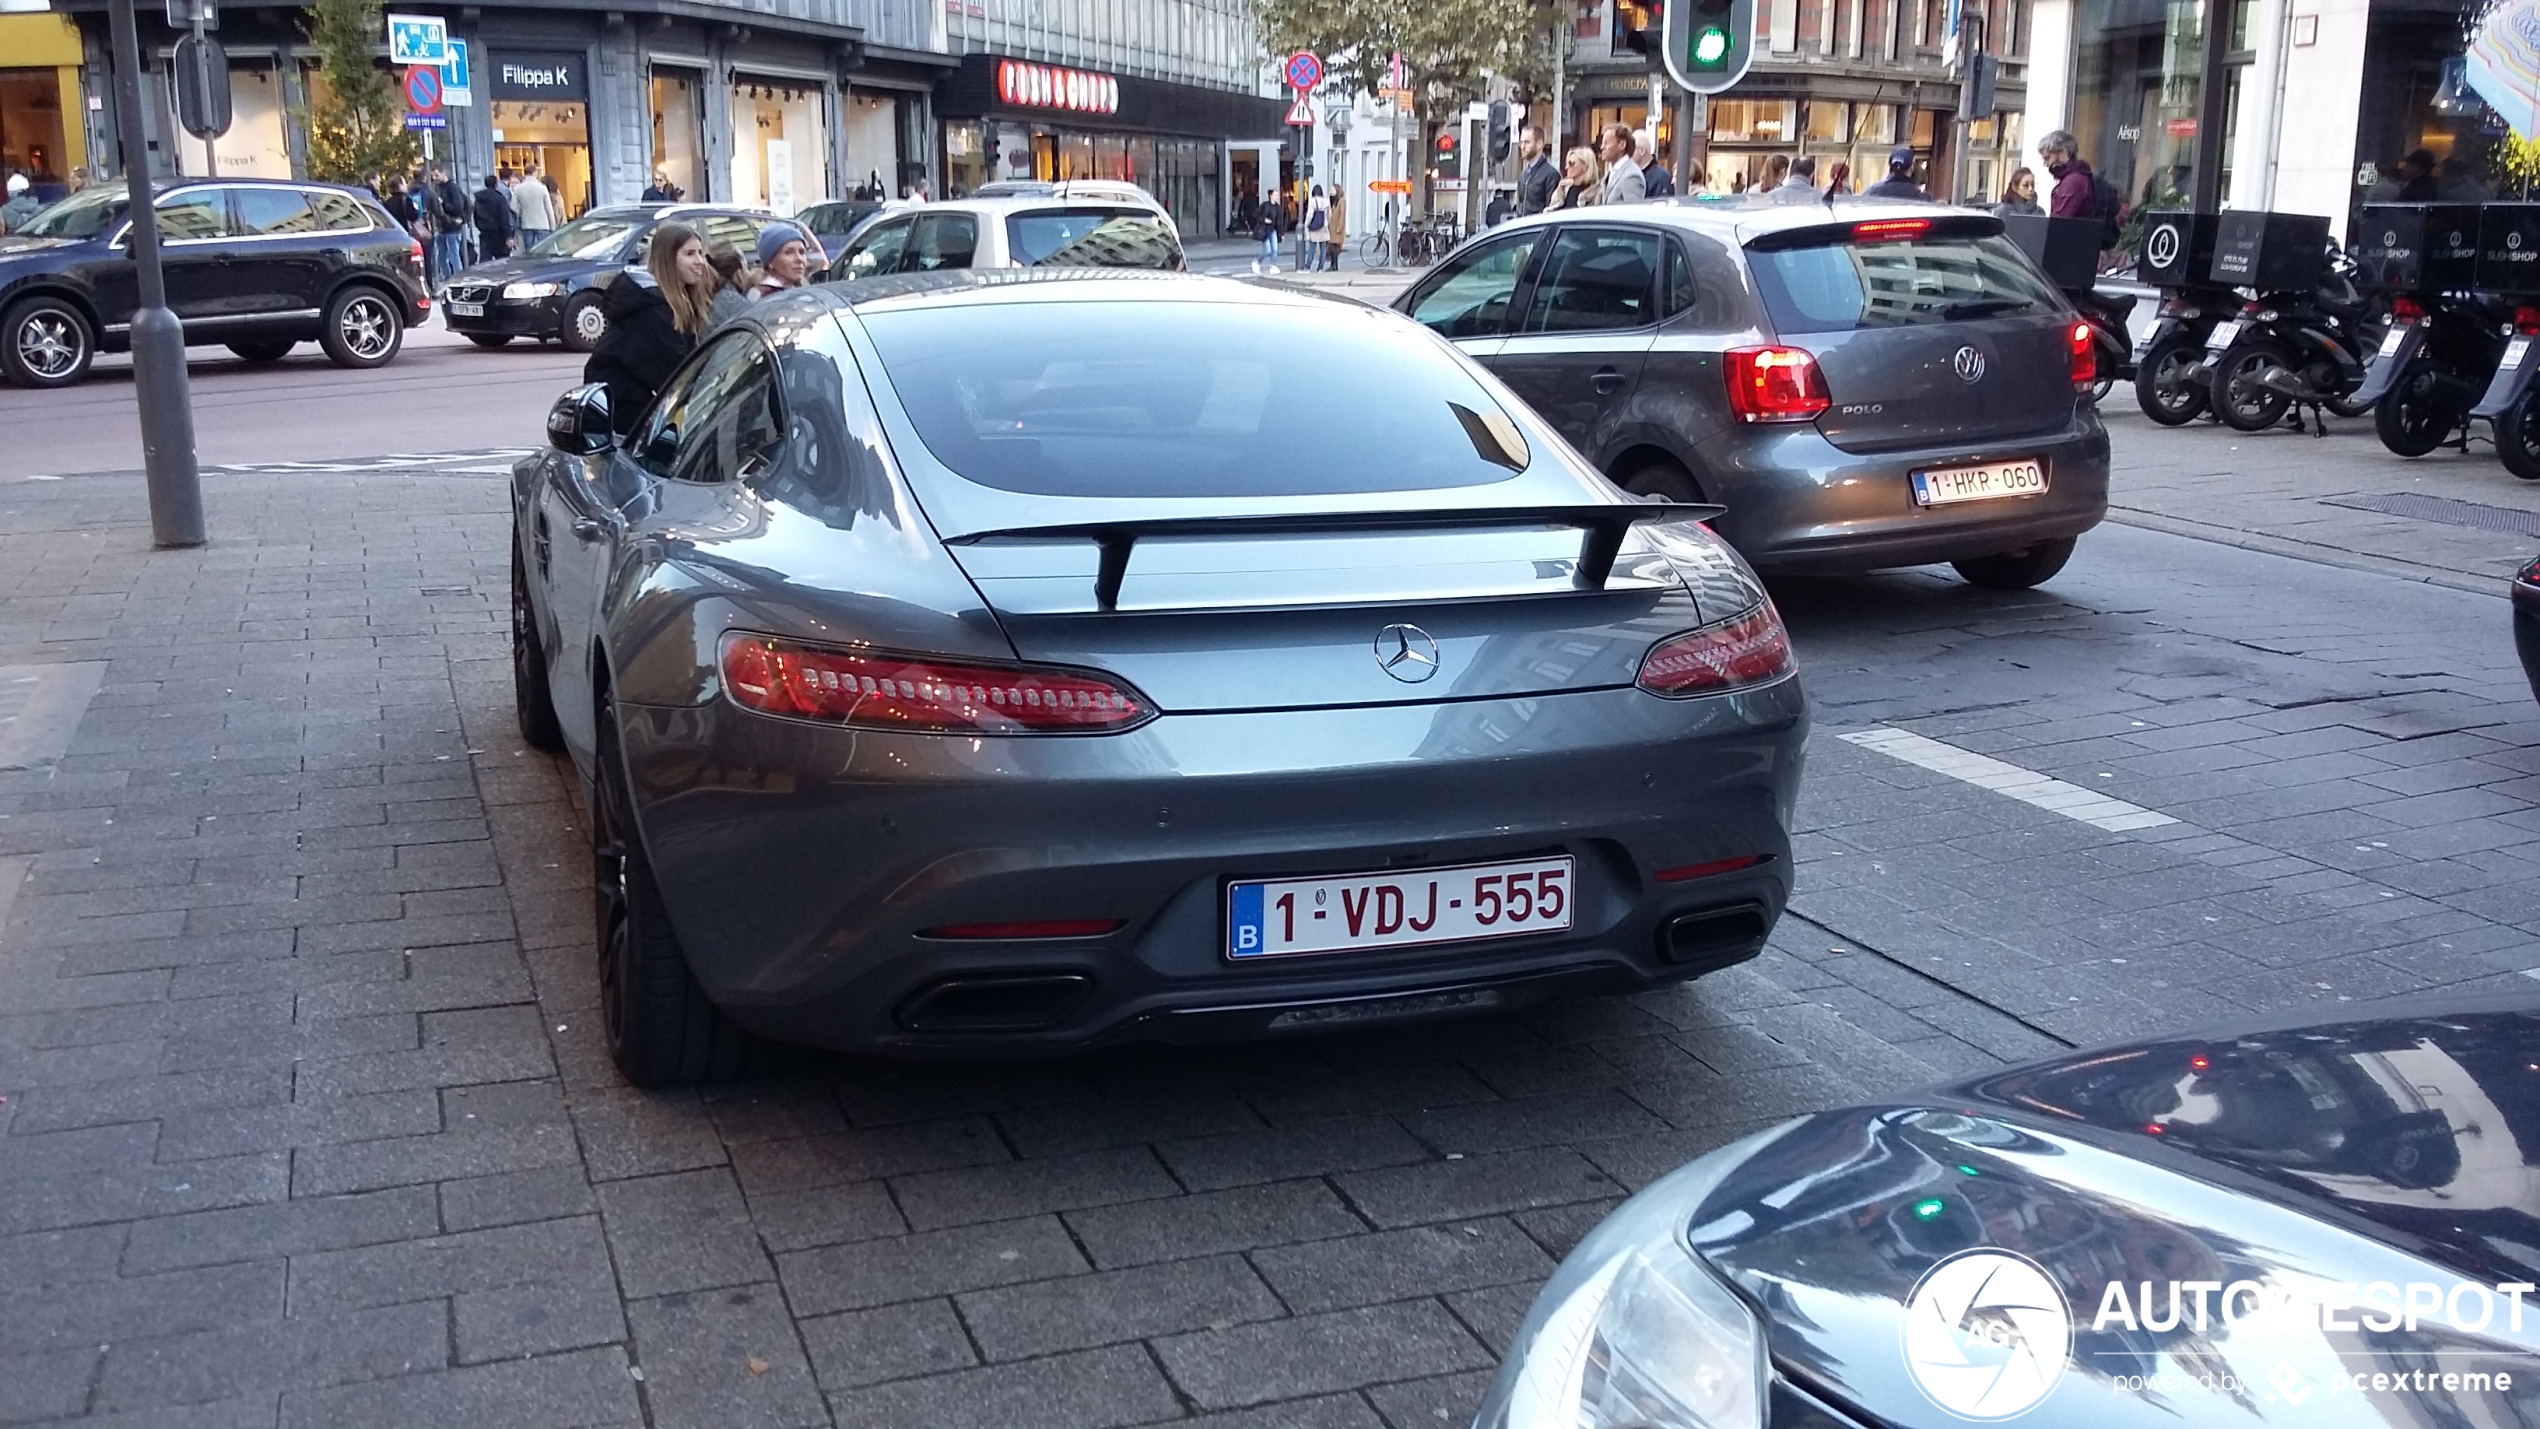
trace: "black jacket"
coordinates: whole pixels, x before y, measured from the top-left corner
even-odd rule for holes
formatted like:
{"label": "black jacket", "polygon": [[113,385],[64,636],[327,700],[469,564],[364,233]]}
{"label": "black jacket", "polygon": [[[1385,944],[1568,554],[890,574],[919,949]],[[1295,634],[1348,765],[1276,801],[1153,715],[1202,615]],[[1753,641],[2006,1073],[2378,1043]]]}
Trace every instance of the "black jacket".
{"label": "black jacket", "polygon": [[1900,174],[1893,175],[1865,189],[1862,196],[1868,198],[1906,199],[1928,201],[1931,196],[1908,176]]}
{"label": "black jacket", "polygon": [[607,327],[585,368],[584,381],[603,383],[608,387],[613,425],[620,436],[629,432],[662,385],[695,347],[695,338],[677,330],[668,302],[648,273],[631,269],[615,278],[605,292]]}
{"label": "black jacket", "polygon": [[1553,194],[1560,181],[1560,170],[1547,155],[1540,155],[1524,167],[1520,177],[1517,211],[1521,216],[1542,212],[1550,206]]}
{"label": "black jacket", "polygon": [[515,225],[509,198],[497,187],[478,189],[473,198],[473,221],[481,237],[489,241],[507,237]]}
{"label": "black jacket", "polygon": [[398,188],[382,198],[383,208],[402,226],[411,230],[420,217],[415,201],[407,191]]}
{"label": "black jacket", "polygon": [[425,201],[434,233],[448,234],[461,232],[467,225],[470,208],[468,199],[455,180],[444,180],[439,183],[425,185]]}

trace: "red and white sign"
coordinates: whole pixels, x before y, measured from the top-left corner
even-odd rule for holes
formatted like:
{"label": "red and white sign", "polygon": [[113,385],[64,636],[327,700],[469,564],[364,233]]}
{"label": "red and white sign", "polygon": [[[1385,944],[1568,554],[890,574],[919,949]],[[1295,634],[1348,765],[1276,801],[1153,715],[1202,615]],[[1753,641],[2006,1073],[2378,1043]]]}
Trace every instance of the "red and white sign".
{"label": "red and white sign", "polygon": [[1066,110],[1085,113],[1112,114],[1119,108],[1119,81],[1110,75],[1015,60],[998,60],[995,69],[995,86],[999,102],[1012,106]]}
{"label": "red and white sign", "polygon": [[1300,90],[1312,90],[1322,82],[1323,68],[1320,58],[1308,51],[1298,51],[1286,59],[1283,72],[1286,82],[1292,88]]}
{"label": "red and white sign", "polygon": [[1294,99],[1286,114],[1285,124],[1289,126],[1310,127],[1315,123],[1307,92],[1301,89],[1294,92]]}

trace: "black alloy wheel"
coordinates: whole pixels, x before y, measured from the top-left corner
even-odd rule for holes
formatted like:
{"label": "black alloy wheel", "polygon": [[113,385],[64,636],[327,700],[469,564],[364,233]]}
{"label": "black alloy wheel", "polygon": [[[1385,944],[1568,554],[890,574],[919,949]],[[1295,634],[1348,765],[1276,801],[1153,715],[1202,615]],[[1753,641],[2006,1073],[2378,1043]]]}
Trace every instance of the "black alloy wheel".
{"label": "black alloy wheel", "polygon": [[2460,415],[2451,404],[2438,400],[2443,384],[2435,363],[2420,357],[2408,364],[2377,404],[2373,415],[2376,433],[2387,450],[2404,457],[2420,457],[2436,451],[2459,423]]}
{"label": "black alloy wheel", "polygon": [[2213,367],[2214,399],[2217,412],[2228,427],[2246,433],[2262,432],[2281,422],[2293,398],[2265,384],[2268,378],[2295,371],[2293,357],[2282,345],[2270,339],[2259,338],[2235,343]]}
{"label": "black alloy wheel", "polygon": [[12,305],[0,319],[0,369],[14,385],[30,388],[58,388],[76,383],[85,375],[96,354],[95,335],[82,311],[61,298],[37,296]]}
{"label": "black alloy wheel", "polygon": [[2139,407],[2152,421],[2165,426],[2183,426],[2205,412],[2211,399],[2207,386],[2187,376],[2202,360],[2203,342],[2199,337],[2185,333],[2168,336],[2147,352],[2138,367],[2134,385]]}
{"label": "black alloy wheel", "polygon": [[607,328],[607,318],[601,295],[595,292],[583,292],[576,295],[564,305],[561,316],[559,336],[564,346],[573,351],[587,354],[595,350]]}
{"label": "black alloy wheel", "polygon": [[2077,536],[2042,542],[2022,550],[1951,562],[1954,569],[1969,583],[1989,590],[2012,591],[2027,590],[2053,577],[2066,565],[2077,546]]}
{"label": "black alloy wheel", "polygon": [[2540,481],[2540,414],[2534,411],[2535,402],[2540,402],[2540,384],[2528,389],[2492,422],[2494,442],[2500,460],[2508,471],[2522,480]]}
{"label": "black alloy wheel", "polygon": [[363,284],[341,289],[327,305],[320,334],[321,344],[330,360],[340,367],[352,369],[375,369],[394,359],[401,347],[404,327],[401,315],[386,292]]}
{"label": "black alloy wheel", "polygon": [[553,700],[549,664],[528,594],[525,567],[515,533],[511,566],[511,603],[512,661],[515,686],[516,723],[524,740],[532,747],[547,752],[559,752],[566,746]]}
{"label": "black alloy wheel", "polygon": [[257,364],[271,364],[285,359],[298,346],[294,340],[261,340],[257,341],[239,341],[226,344],[235,355],[246,362]]}
{"label": "black alloy wheel", "polygon": [[709,1001],[690,970],[666,910],[635,823],[617,733],[618,718],[612,697],[603,692],[597,714],[597,778],[592,800],[593,872],[601,1006],[611,1058],[623,1076],[639,1088],[673,1087],[735,1076],[764,1067],[769,1060],[767,1046],[734,1024]]}

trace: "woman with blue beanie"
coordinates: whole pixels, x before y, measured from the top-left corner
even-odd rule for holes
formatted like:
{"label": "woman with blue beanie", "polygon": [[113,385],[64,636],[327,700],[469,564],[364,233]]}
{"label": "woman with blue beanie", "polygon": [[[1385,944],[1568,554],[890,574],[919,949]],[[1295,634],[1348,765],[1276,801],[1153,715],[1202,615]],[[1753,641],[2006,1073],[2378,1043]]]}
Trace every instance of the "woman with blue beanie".
{"label": "woman with blue beanie", "polygon": [[780,222],[769,225],[761,231],[756,248],[756,256],[762,273],[751,294],[755,297],[764,297],[804,285],[808,281],[809,245],[803,231],[791,223]]}

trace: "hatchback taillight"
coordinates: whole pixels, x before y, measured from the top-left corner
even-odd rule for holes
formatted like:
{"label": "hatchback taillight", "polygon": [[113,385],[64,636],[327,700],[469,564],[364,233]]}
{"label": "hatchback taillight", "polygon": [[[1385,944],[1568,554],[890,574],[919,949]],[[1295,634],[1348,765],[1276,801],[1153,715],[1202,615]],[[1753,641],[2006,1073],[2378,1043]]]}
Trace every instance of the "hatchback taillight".
{"label": "hatchback taillight", "polygon": [[1730,406],[1743,422],[1808,422],[1831,406],[1825,381],[1813,355],[1798,348],[1772,346],[1735,349],[1725,354]]}
{"label": "hatchback taillight", "polygon": [[2514,318],[2515,331],[2521,335],[2540,335],[2540,309],[2529,306],[2518,306],[2515,311]]}
{"label": "hatchback taillight", "polygon": [[982,734],[1103,733],[1127,729],[1154,717],[1153,707],[1130,688],[1093,675],[1072,671],[832,649],[736,631],[723,637],[721,667],[726,688],[737,703],[759,712],[869,728],[924,733]]}
{"label": "hatchback taillight", "polygon": [[2095,384],[2097,367],[2093,330],[2087,321],[2074,321],[2068,332],[2070,351],[2071,380],[2076,387],[2087,387]]}
{"label": "hatchback taillight", "polygon": [[1658,642],[1645,656],[1635,683],[1650,693],[1673,698],[1706,695],[1767,682],[1791,671],[1792,656],[1785,628],[1769,598],[1739,616]]}
{"label": "hatchback taillight", "polygon": [[2391,314],[2394,320],[2402,322],[2417,322],[2425,316],[2425,310],[2421,302],[2413,296],[2401,295],[2391,299]]}

